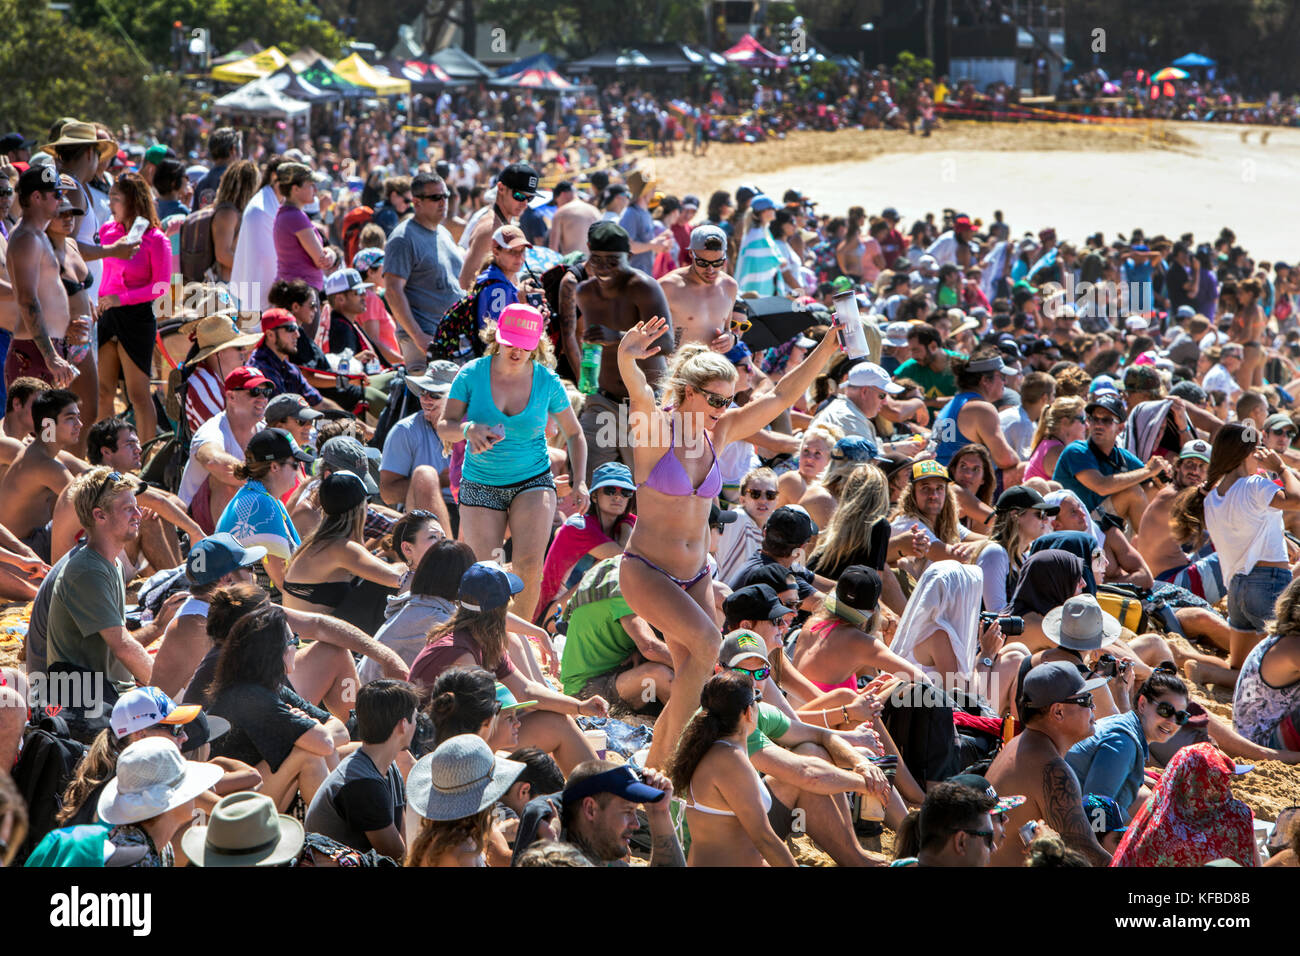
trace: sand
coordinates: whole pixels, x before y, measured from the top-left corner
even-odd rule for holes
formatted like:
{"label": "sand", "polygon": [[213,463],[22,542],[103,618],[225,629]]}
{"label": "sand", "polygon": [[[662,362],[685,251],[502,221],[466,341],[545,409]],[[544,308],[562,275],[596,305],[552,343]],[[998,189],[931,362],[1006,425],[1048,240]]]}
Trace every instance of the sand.
{"label": "sand", "polygon": [[706,202],[711,191],[750,183],[779,198],[787,188],[799,188],[820,203],[819,211],[842,216],[850,205],[862,205],[873,215],[889,204],[900,210],[906,227],[926,213],[951,207],[987,221],[1000,209],[1016,234],[1054,225],[1061,237],[1079,242],[1098,229],[1110,240],[1135,228],[1176,237],[1190,229],[1198,241],[1212,241],[1224,225],[1231,226],[1257,261],[1297,261],[1300,243],[1283,211],[1300,175],[1300,130],[1185,123],[1141,123],[1118,127],[1029,124],[1000,126],[956,121],[927,138],[887,131],[796,132],[784,140],[754,145],[714,143],[705,159],[679,155],[653,160],[664,189],[680,196],[690,191]]}

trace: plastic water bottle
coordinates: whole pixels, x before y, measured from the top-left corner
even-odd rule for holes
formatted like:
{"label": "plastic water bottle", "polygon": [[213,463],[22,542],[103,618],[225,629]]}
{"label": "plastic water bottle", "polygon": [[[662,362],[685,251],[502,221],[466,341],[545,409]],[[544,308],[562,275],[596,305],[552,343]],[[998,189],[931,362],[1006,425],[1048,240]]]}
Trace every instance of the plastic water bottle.
{"label": "plastic water bottle", "polygon": [[596,392],[603,346],[597,343],[584,343],[582,347],[582,355],[580,369],[579,390],[586,395]]}

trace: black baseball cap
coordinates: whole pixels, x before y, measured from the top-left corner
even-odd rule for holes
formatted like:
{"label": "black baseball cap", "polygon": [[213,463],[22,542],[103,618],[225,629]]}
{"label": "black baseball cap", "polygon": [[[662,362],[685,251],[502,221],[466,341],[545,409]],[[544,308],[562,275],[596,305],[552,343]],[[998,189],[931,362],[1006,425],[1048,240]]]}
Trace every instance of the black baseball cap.
{"label": "black baseball cap", "polygon": [[353,472],[343,470],[335,471],[321,480],[318,495],[321,508],[327,516],[344,514],[365,502],[367,498],[367,489],[361,478]]}
{"label": "black baseball cap", "polygon": [[628,233],[616,223],[611,221],[601,221],[592,224],[588,231],[588,247],[590,252],[630,252],[630,238]]}
{"label": "black baseball cap", "polygon": [[752,584],[733,591],[723,602],[723,611],[729,627],[733,622],[745,620],[754,621],[776,621],[794,613],[796,609],[788,606],[781,602],[776,592],[768,584]]}
{"label": "black baseball cap", "polygon": [[995,507],[996,512],[1032,509],[1053,517],[1059,513],[1061,507],[1047,504],[1041,494],[1032,488],[1024,485],[1018,485],[1007,489],[998,497]]}
{"label": "black baseball cap", "polygon": [[840,576],[836,586],[835,594],[837,602],[848,606],[858,611],[869,613],[877,607],[883,586],[881,577],[875,569],[865,565],[853,565],[846,569]]}
{"label": "black baseball cap", "polygon": [[41,164],[35,164],[28,167],[20,176],[18,180],[17,191],[20,200],[24,200],[35,192],[49,192],[62,189],[59,175],[53,165]]}
{"label": "black baseball cap", "polygon": [[786,543],[799,546],[820,532],[818,527],[806,510],[797,505],[786,505],[775,510],[767,521],[765,530]]}
{"label": "black baseball cap", "polygon": [[535,194],[538,188],[539,175],[535,169],[529,165],[521,163],[512,163],[505,168],[498,177],[498,183],[512,190],[531,194]]}
{"label": "black baseball cap", "polygon": [[276,428],[266,428],[253,435],[246,447],[246,454],[249,461],[273,462],[292,458],[306,463],[314,462],[314,457],[300,448],[289,432]]}
{"label": "black baseball cap", "polygon": [[1113,414],[1121,423],[1127,419],[1127,410],[1123,400],[1116,392],[1100,392],[1085,405],[1085,412],[1090,413],[1095,408],[1100,408]]}
{"label": "black baseball cap", "polygon": [[720,531],[722,527],[739,519],[739,511],[722,509],[715,503],[711,504],[711,508],[708,522],[710,527],[717,527]]}

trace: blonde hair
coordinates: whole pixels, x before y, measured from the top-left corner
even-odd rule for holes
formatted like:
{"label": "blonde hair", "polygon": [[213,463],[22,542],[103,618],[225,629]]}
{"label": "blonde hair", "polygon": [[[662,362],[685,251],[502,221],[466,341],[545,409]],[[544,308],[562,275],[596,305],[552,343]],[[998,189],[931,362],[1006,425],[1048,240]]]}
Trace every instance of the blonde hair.
{"label": "blonde hair", "polygon": [[85,530],[90,531],[95,527],[94,510],[104,502],[110,502],[120,494],[126,492],[135,492],[139,486],[139,481],[133,476],[119,474],[118,478],[110,481],[107,477],[115,472],[107,466],[98,466],[83,473],[74,480],[71,486],[71,495],[79,522]]}
{"label": "blonde hair", "polygon": [[836,568],[851,557],[865,554],[868,548],[872,528],[879,519],[886,516],[890,508],[889,485],[884,472],[874,464],[866,463],[857,465],[844,483],[838,505],[821,537],[813,558],[820,567]]}
{"label": "blonde hair", "polygon": [[674,408],[680,409],[685,399],[685,387],[691,387],[701,391],[708,382],[716,381],[735,382],[738,376],[735,366],[723,356],[700,343],[690,343],[678,349],[667,372],[665,392],[671,394]]}
{"label": "blonde hair", "polygon": [[832,449],[837,442],[844,437],[844,431],[836,425],[825,423],[820,423],[810,426],[804,433],[800,442],[800,454],[810,440],[819,438],[825,441]]}
{"label": "blonde hair", "polygon": [[1031,453],[1045,438],[1054,437],[1058,428],[1065,422],[1083,412],[1086,403],[1084,399],[1076,396],[1069,396],[1055,399],[1041,414],[1031,445]]}
{"label": "blonde hair", "polygon": [[[942,543],[951,545],[959,543],[960,537],[956,497],[947,487],[943,506],[934,526],[929,529]],[[912,480],[901,501],[900,514],[915,519],[921,524],[928,527],[929,518],[921,512],[916,503],[915,494],[916,480]]]}
{"label": "blonde hair", "polygon": [[[538,362],[553,370],[556,366],[556,358],[552,342],[544,331],[538,341],[538,345],[529,354],[529,360]],[[498,355],[502,348],[496,338],[497,322],[493,320],[489,320],[480,332],[480,338],[485,344],[484,354],[488,356]]]}

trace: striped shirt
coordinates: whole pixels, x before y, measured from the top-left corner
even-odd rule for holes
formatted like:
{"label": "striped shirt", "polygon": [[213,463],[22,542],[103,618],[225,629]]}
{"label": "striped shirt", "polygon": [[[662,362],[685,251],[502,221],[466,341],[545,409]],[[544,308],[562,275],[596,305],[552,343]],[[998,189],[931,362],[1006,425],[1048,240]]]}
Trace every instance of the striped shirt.
{"label": "striped shirt", "polygon": [[188,428],[191,434],[207,421],[225,408],[225,400],[224,387],[214,374],[204,366],[199,366],[188,376],[185,403],[185,414]]}

